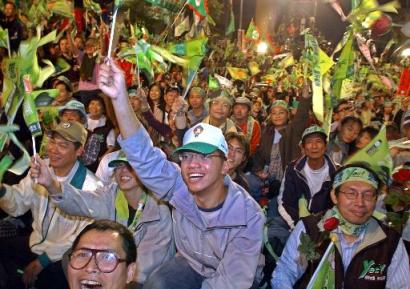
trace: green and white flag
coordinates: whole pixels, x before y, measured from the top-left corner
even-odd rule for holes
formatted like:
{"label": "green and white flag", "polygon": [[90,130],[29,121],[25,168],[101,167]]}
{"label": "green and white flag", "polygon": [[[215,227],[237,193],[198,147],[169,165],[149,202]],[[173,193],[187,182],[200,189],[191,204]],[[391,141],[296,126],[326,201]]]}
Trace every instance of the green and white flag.
{"label": "green and white flag", "polygon": [[196,15],[203,17],[207,17],[208,13],[208,1],[206,0],[188,0],[187,3],[188,7],[193,10]]}
{"label": "green and white flag", "polygon": [[328,247],[311,279],[306,288],[309,289],[335,289],[335,244],[331,241]]}
{"label": "green and white flag", "polygon": [[257,28],[254,23],[254,20],[252,19],[248,27],[246,34],[245,33],[246,38],[254,40],[258,40],[260,38],[260,34]]}
{"label": "green and white flag", "polygon": [[230,35],[235,32],[235,18],[232,7],[232,2],[231,4],[230,14],[230,18],[227,28],[226,26],[225,34],[226,36]]}
{"label": "green and white flag", "polygon": [[184,33],[189,31],[191,27],[190,28],[189,16],[186,16],[179,24],[175,26],[174,35],[175,37],[179,37]]}
{"label": "green and white flag", "polygon": [[392,169],[393,171],[393,161],[389,150],[389,146],[386,135],[386,128],[384,125],[380,130],[378,134],[374,137],[370,143],[361,149],[357,152],[344,163],[345,165],[357,162],[365,162],[369,164],[371,168],[379,177],[385,184],[390,184]]}

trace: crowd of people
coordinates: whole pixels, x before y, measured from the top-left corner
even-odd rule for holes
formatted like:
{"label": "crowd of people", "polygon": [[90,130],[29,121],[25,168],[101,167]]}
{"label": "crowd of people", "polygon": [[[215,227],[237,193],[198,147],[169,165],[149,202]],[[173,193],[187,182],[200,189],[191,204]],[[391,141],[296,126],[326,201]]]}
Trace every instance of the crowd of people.
{"label": "crowd of people", "polygon": [[[410,288],[409,250],[410,234],[409,210],[410,166],[410,123],[409,96],[363,83],[350,99],[341,99],[334,105],[330,133],[313,113],[311,82],[303,77],[289,86],[290,72],[273,83],[263,81],[263,68],[248,81],[232,80],[232,86],[222,85],[212,89],[208,81],[217,59],[224,61],[218,52],[206,54],[193,85],[187,84],[182,67],[173,64],[167,72],[157,73],[152,81],[131,62],[117,57],[120,47],[131,47],[136,40],[121,38],[113,57],[106,58],[108,25],[102,19],[94,25],[77,26],[77,30],[58,19],[54,24],[66,25],[57,42],[48,44],[36,51],[40,60],[49,59],[58,71],[42,85],[44,89],[57,88],[57,96],[38,109],[44,135],[36,138],[37,152],[33,152],[29,171],[21,177],[7,172],[0,184],[0,234],[0,289],[19,288],[55,289],[114,288],[174,289],[213,288],[306,288],[328,246],[333,242],[336,247],[333,258],[333,288]],[[379,175],[373,164],[366,162],[344,163],[370,144],[385,128],[394,170],[389,183]],[[24,23],[15,3],[6,1],[0,21],[0,26],[9,30],[11,52],[17,52],[21,41],[30,36],[30,30]],[[33,144],[20,109],[13,122],[21,126],[17,136],[29,151]],[[12,141],[7,143],[0,156],[11,155],[16,159],[21,153]],[[247,61],[256,61],[256,55],[249,53]],[[1,101],[2,123],[7,121]],[[1,57],[6,58],[8,52],[2,48]],[[45,26],[43,34],[54,26]],[[329,220],[337,223],[329,229]],[[392,221],[391,215],[402,217]]]}

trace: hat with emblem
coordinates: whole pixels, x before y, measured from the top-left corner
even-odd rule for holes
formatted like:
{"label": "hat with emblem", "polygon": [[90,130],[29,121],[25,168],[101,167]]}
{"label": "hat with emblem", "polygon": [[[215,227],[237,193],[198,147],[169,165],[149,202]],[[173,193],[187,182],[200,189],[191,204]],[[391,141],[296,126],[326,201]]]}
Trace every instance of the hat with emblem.
{"label": "hat with emblem", "polygon": [[68,141],[75,143],[79,143],[83,145],[86,143],[87,137],[87,131],[83,125],[77,122],[63,121],[64,122],[60,122],[57,126],[50,130],[51,133],[56,133],[58,134]]}
{"label": "hat with emblem", "polygon": [[174,153],[179,153],[185,151],[191,151],[196,152],[202,154],[209,154],[217,150],[219,150],[223,152],[226,157],[228,153],[228,147],[221,129],[211,125],[204,123],[199,123],[193,127],[188,130],[185,134],[183,140],[183,145],[174,151]]}
{"label": "hat with emblem", "polygon": [[327,135],[324,129],[316,125],[314,125],[305,129],[302,135],[301,139],[301,143],[303,143],[305,139],[309,136],[313,134],[318,134],[323,137],[323,138],[326,143],[327,139]]}

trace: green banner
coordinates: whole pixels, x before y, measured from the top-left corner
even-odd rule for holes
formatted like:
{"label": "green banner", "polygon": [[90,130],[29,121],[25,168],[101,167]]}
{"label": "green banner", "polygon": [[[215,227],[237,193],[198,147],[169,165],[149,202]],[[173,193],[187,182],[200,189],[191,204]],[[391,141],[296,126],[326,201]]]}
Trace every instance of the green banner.
{"label": "green banner", "polygon": [[393,162],[392,158],[390,154],[389,147],[386,136],[386,128],[387,127],[383,126],[377,135],[372,140],[369,144],[357,152],[344,163],[345,165],[357,162],[365,162],[369,164],[372,169],[379,177],[385,184],[390,184],[391,177],[391,173],[393,168]]}

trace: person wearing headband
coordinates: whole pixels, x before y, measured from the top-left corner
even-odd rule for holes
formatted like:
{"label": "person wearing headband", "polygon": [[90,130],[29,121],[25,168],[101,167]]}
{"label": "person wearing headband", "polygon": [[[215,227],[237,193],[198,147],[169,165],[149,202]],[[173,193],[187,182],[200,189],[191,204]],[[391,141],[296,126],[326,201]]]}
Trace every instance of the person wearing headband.
{"label": "person wearing headband", "polygon": [[[333,179],[331,196],[334,206],[322,215],[311,215],[300,220],[290,236],[283,252],[273,273],[271,281],[272,288],[306,288],[324,253],[330,242],[330,238],[325,236],[331,234],[336,246],[334,256],[335,288],[391,288],[402,289],[409,288],[410,280],[409,259],[402,239],[397,232],[381,223],[372,216],[374,212],[381,184],[376,174],[365,163],[357,163],[345,166],[338,170]],[[302,233],[307,234],[314,244],[314,248],[320,257],[308,263],[305,255],[298,248],[301,243]]]}

